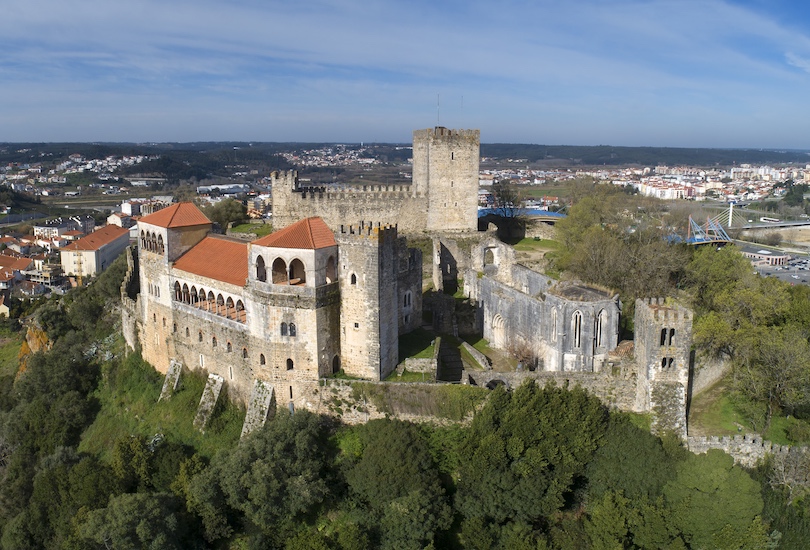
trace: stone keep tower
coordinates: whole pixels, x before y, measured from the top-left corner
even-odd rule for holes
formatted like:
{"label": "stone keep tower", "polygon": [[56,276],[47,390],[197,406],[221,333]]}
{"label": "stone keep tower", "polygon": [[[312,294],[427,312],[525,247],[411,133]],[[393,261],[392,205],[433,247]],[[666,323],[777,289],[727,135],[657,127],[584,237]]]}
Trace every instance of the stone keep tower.
{"label": "stone keep tower", "polygon": [[428,197],[426,231],[477,231],[478,182],[479,166],[480,130],[453,130],[441,127],[431,129],[417,130],[413,132],[413,160],[412,193],[421,194]]}
{"label": "stone keep tower", "polygon": [[396,255],[397,237],[397,226],[382,226],[378,224],[362,223],[358,226],[342,226],[336,236],[340,252],[338,276],[341,290],[340,335],[342,367],[347,374],[373,380],[381,380],[394,370],[398,361],[398,320],[397,259]]}
{"label": "stone keep tower", "polygon": [[635,353],[638,372],[637,385],[636,410],[652,412],[653,418],[653,431],[659,433],[671,430],[685,440],[687,435],[686,415],[688,394],[688,385],[691,355],[693,311],[679,305],[666,303],[663,298],[635,301]]}

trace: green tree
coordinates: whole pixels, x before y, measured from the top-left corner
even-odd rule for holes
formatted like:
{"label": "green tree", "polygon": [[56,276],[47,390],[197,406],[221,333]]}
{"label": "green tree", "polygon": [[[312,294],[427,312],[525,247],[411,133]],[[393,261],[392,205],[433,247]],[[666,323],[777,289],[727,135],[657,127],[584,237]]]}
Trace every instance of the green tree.
{"label": "green tree", "polygon": [[99,548],[112,548],[124,550],[147,549],[164,550],[188,548],[194,544],[194,538],[182,520],[179,502],[174,496],[160,493],[148,494],[136,493],[122,495],[111,498],[107,507],[90,512],[79,527],[79,534],[83,539],[96,543]]}
{"label": "green tree", "polygon": [[481,517],[498,524],[513,520],[533,524],[559,510],[564,505],[564,495],[573,488],[575,478],[581,475],[601,441],[607,426],[607,411],[597,399],[578,387],[570,390],[549,386],[540,389],[534,381],[527,381],[514,391],[507,391],[501,388],[494,390],[484,408],[476,414],[471,426],[459,475],[456,506],[466,518]]}
{"label": "green tree", "polygon": [[653,501],[660,495],[664,485],[674,477],[676,464],[688,456],[688,452],[679,447],[670,446],[673,452],[667,452],[659,438],[633,425],[625,415],[618,413],[613,413],[602,444],[587,467],[587,475],[589,483],[589,498],[599,499],[609,491],[619,491],[626,497],[634,501],[643,498]]}
{"label": "green tree", "polygon": [[684,537],[687,543],[694,548],[716,548],[715,537],[723,537],[727,526],[738,533],[747,531],[764,508],[759,485],[741,468],[735,465],[732,457],[719,450],[711,449],[706,454],[689,456],[686,460],[678,464],[676,477],[665,486],[663,492],[666,504],[671,513],[671,523]]}
{"label": "green tree", "polygon": [[247,210],[245,206],[239,201],[232,199],[224,199],[211,206],[206,207],[202,210],[210,220],[218,224],[224,231],[230,222],[241,222],[246,218]]}
{"label": "green tree", "polygon": [[806,403],[810,400],[810,348],[805,331],[801,328],[792,324],[784,327],[769,327],[749,332],[746,353],[741,355],[734,368],[734,385],[748,398],[765,405],[767,412],[765,430],[773,416],[786,407],[789,410]]}
{"label": "green tree", "polygon": [[292,415],[280,414],[262,428],[241,441],[239,447],[216,455],[209,467],[193,479],[189,489],[191,508],[201,515],[210,540],[227,535],[229,531],[229,513],[217,504],[223,499],[230,510],[240,512],[249,521],[278,542],[286,539],[287,535],[297,530],[297,522],[317,514],[320,505],[329,497],[333,476],[328,467],[333,451],[324,419],[303,410]]}
{"label": "green tree", "polygon": [[[449,528],[452,512],[429,448],[420,428],[412,423],[395,420],[382,419],[372,421],[358,428],[362,450],[360,458],[347,470],[346,477],[350,492],[370,509],[374,518],[380,518],[383,547],[390,548],[423,547],[433,541],[436,532]],[[396,456],[397,460],[392,462],[391,456]]]}

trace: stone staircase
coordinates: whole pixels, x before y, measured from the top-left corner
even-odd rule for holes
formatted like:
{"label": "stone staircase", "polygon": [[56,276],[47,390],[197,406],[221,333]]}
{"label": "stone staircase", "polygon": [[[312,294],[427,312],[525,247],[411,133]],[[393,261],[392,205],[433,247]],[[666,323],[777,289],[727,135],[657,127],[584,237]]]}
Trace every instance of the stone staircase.
{"label": "stone staircase", "polygon": [[437,373],[437,381],[456,383],[460,383],[464,367],[460,352],[457,347],[448,342],[442,340],[440,344],[439,353],[439,357]]}

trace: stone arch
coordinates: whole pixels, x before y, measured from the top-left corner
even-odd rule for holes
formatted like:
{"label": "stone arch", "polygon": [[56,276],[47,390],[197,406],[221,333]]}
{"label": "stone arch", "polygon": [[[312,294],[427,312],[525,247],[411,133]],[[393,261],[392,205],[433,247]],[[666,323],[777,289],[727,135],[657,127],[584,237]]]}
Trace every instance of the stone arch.
{"label": "stone arch", "polygon": [[296,337],[297,333],[296,325],[292,322],[288,324],[289,334],[292,337]]}
{"label": "stone arch", "polygon": [[232,352],[232,344],[229,340],[226,345],[226,349],[228,353]]}
{"label": "stone arch", "polygon": [[483,252],[483,262],[484,266],[498,266],[498,260],[497,255],[498,249],[494,247],[486,247]]}
{"label": "stone arch", "polygon": [[289,271],[290,276],[289,283],[297,285],[304,285],[306,282],[306,269],[303,262],[297,258],[290,262]]}
{"label": "stone arch", "polygon": [[582,323],[583,317],[581,311],[578,310],[573,313],[571,321],[572,346],[575,348],[580,348],[582,343]]}
{"label": "stone arch", "polygon": [[350,277],[350,284],[352,285],[356,285],[357,283],[357,278],[356,274],[352,273]]}
{"label": "stone arch", "polygon": [[551,314],[551,342],[557,342],[558,324],[558,314],[556,308],[553,308]]}
{"label": "stone arch", "polygon": [[192,286],[190,290],[190,302],[192,305],[196,305],[199,301],[198,294],[196,287],[197,286]]}
{"label": "stone arch", "polygon": [[214,312],[216,312],[216,299],[212,291],[208,291],[207,302],[207,311]]}
{"label": "stone arch", "polygon": [[199,331],[198,334],[198,340],[199,342],[203,342],[203,335],[202,331]]}
{"label": "stone arch", "polygon": [[187,284],[184,284],[182,288],[182,301],[185,303],[191,303],[190,293],[189,288]]}
{"label": "stone arch", "polygon": [[157,251],[161,254],[165,253],[164,252],[164,244],[162,235],[159,234],[157,240]]}
{"label": "stone arch", "polygon": [[262,282],[267,282],[267,273],[264,258],[260,255],[256,262],[256,279]]}
{"label": "stone arch", "polygon": [[500,314],[496,314],[493,319],[492,323],[493,339],[494,347],[502,349],[506,348],[506,341],[505,320]]}
{"label": "stone arch", "polygon": [[280,332],[281,336],[288,336],[288,326],[286,322],[282,322],[280,326]]}
{"label": "stone arch", "polygon": [[140,232],[140,244],[142,249],[146,249],[147,247],[147,241],[145,232],[142,229]]}
{"label": "stone arch", "polygon": [[216,296],[215,310],[216,314],[220,315],[224,315],[225,307],[225,301],[223,296],[221,293]]}
{"label": "stone arch", "polygon": [[338,373],[340,370],[340,357],[337,355],[335,355],[332,360],[332,373]]}
{"label": "stone arch", "polygon": [[228,297],[228,298],[225,304],[225,316],[231,319],[236,319],[236,314],[234,301],[232,297]]}
{"label": "stone arch", "polygon": [[179,282],[177,280],[174,285],[174,289],[175,301],[182,301],[182,290]]}
{"label": "stone arch", "polygon": [[246,312],[243,301],[239,299],[236,303],[236,320],[242,323],[246,323]]}
{"label": "stone arch", "polygon": [[326,270],[326,283],[329,284],[337,280],[337,271],[336,262],[334,256],[330,255],[327,261]]}
{"label": "stone arch", "polygon": [[286,262],[281,258],[277,258],[273,261],[272,268],[272,284],[288,284],[289,279]]}
{"label": "stone arch", "polygon": [[259,361],[260,365],[266,365],[266,358],[264,354],[262,353],[260,356]]}
{"label": "stone arch", "polygon": [[190,336],[190,332],[189,327],[186,327],[185,332],[185,336],[188,337]]}
{"label": "stone arch", "polygon": [[289,357],[286,361],[286,370],[293,370],[294,368],[294,363],[292,359],[290,358]]}
{"label": "stone arch", "polygon": [[606,337],[604,332],[607,327],[608,319],[606,310],[602,309],[597,316],[595,323],[595,341],[596,347],[604,347],[606,344]]}
{"label": "stone arch", "polygon": [[493,379],[486,384],[485,387],[490,390],[493,390],[499,386],[505,386],[508,390],[508,385],[504,380],[498,379]]}

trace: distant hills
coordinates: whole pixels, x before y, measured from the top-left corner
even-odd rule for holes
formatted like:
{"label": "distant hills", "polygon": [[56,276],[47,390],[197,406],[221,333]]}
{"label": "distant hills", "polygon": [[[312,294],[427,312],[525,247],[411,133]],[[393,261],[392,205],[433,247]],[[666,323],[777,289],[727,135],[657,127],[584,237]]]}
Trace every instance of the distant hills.
{"label": "distant hills", "polygon": [[[616,166],[625,165],[654,166],[659,164],[710,167],[732,166],[742,164],[793,164],[804,165],[810,163],[810,151],[794,150],[651,147],[543,145],[531,144],[481,143],[481,156],[501,160],[518,160],[522,162],[552,166]],[[336,144],[322,143],[278,142],[195,142],[184,143],[0,143],[0,164],[45,162],[65,157],[73,153],[81,154],[86,158],[103,158],[109,155],[161,154],[189,167],[210,173],[217,172],[215,165],[260,164],[277,169],[287,168],[288,164],[275,155],[281,153],[328,147]],[[363,146],[384,161],[405,161],[410,155],[409,144],[377,144],[367,143]],[[348,144],[360,148],[361,144]]]}
{"label": "distant hills", "polygon": [[627,147],[602,145],[596,146],[575,146],[519,144],[481,144],[481,156],[502,159],[524,159],[529,163],[545,163],[556,166],[564,164],[593,166],[604,165],[608,166],[627,165],[654,166],[659,164],[670,165],[683,165],[707,167],[722,166],[732,166],[745,163],[754,164],[782,164],[795,163],[801,165],[810,163],[810,152],[794,150],[740,149],[688,148],[660,147]]}

